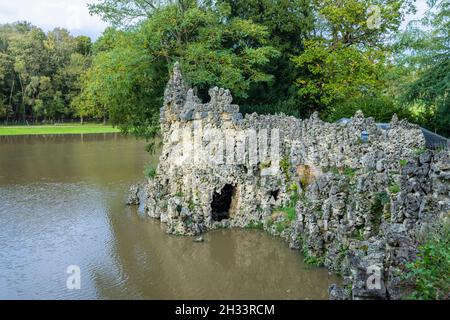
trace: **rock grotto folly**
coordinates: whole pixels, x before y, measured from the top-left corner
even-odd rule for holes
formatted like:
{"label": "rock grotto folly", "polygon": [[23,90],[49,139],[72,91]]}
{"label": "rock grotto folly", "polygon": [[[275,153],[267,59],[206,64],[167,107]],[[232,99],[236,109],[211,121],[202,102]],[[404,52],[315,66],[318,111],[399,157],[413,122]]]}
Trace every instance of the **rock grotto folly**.
{"label": "rock grotto folly", "polygon": [[149,216],[160,219],[168,233],[195,236],[212,229],[228,227],[259,228],[285,239],[291,248],[301,250],[309,262],[324,266],[343,277],[344,287],[330,286],[330,299],[399,299],[408,293],[409,284],[402,277],[406,263],[415,259],[418,241],[435,226],[436,222],[448,218],[450,211],[450,152],[445,150],[438,152],[426,150],[424,138],[419,127],[394,117],[387,128],[379,128],[372,118],[365,118],[360,111],[346,123],[329,123],[321,121],[316,114],[304,120],[282,115],[247,115],[243,117],[228,90],[213,88],[209,90],[210,101],[204,104],[184,82],[178,65],[176,64],[165,92],[160,122],[163,146],[155,177],[145,183],[142,201]]}

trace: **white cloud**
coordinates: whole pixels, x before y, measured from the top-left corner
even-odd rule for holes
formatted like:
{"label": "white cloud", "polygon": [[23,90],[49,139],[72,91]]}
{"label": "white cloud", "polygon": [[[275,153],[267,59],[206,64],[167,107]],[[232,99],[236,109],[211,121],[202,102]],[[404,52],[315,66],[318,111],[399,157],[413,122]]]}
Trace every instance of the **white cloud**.
{"label": "white cloud", "polygon": [[84,34],[96,39],[101,33],[107,25],[97,16],[90,16],[86,3],[92,3],[98,0],[0,0],[0,23],[9,23],[17,21],[28,21],[37,26],[47,31],[57,27],[62,27],[70,30],[73,35],[80,35]]}

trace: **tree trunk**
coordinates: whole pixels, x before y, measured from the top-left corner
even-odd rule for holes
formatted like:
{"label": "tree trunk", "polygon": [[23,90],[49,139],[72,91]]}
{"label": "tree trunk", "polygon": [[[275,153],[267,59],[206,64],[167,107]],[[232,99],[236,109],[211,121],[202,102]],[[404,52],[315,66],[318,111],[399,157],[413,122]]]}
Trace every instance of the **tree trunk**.
{"label": "tree trunk", "polygon": [[81,115],[80,118],[80,124],[83,125],[83,115]]}
{"label": "tree trunk", "polygon": [[16,111],[15,113],[12,107],[12,97],[14,89],[15,81],[14,77],[12,80],[12,82],[11,89],[9,99],[9,107],[15,115]]}
{"label": "tree trunk", "polygon": [[22,78],[19,73],[19,81],[21,86],[22,96],[21,109],[22,107],[22,117],[24,122],[26,121],[25,108],[25,92],[23,84]]}

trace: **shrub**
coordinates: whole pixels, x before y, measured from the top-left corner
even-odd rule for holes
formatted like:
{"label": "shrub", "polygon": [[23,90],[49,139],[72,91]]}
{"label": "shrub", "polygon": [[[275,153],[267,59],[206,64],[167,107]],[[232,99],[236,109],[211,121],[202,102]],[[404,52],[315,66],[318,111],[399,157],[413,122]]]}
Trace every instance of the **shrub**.
{"label": "shrub", "polygon": [[293,221],[295,220],[297,215],[294,207],[288,207],[280,209],[281,210],[285,213],[287,218],[289,221]]}
{"label": "shrub", "polygon": [[283,156],[280,161],[280,167],[282,171],[286,177],[286,178],[289,182],[290,178],[289,172],[291,165],[290,160],[288,155],[283,155]]}
{"label": "shrub", "polygon": [[355,115],[356,111],[361,110],[366,117],[373,117],[376,121],[385,122],[389,122],[391,119],[394,113],[398,114],[401,119],[405,112],[403,109],[395,105],[394,101],[389,96],[365,96],[355,99],[351,99],[347,102],[336,107],[327,108],[323,113],[323,116],[329,121],[333,122],[342,118],[349,118]]}
{"label": "shrub", "polygon": [[413,149],[413,154],[416,156],[420,156],[428,150],[424,147],[420,147],[422,148],[417,148]]}
{"label": "shrub", "polygon": [[345,168],[344,166],[343,174],[349,177],[349,178],[353,178],[355,175],[357,171],[357,169],[354,169],[346,166]]}
{"label": "shrub", "polygon": [[144,175],[148,178],[154,178],[156,175],[156,166],[150,163],[148,164],[147,164],[144,170]]}
{"label": "shrub", "polygon": [[398,194],[396,193],[400,192],[400,186],[398,184],[394,183],[389,187],[389,189],[390,193],[394,194]]}
{"label": "shrub", "polygon": [[244,227],[247,229],[253,229],[262,230],[264,226],[262,222],[257,221],[253,221],[251,222]]}
{"label": "shrub", "polygon": [[450,293],[450,223],[446,222],[437,228],[437,232],[425,240],[424,244],[419,247],[419,254],[414,262],[407,265],[409,271],[406,277],[414,282],[415,290],[409,298],[414,299],[450,299]]}
{"label": "shrub", "polygon": [[285,222],[277,222],[275,225],[276,230],[278,233],[282,233],[288,226]]}

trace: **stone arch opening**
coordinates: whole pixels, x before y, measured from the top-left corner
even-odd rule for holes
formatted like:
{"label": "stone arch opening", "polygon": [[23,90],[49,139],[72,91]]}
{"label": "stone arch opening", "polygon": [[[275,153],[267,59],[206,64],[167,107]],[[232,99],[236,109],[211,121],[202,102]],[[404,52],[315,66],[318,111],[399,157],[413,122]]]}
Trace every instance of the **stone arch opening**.
{"label": "stone arch opening", "polygon": [[215,192],[213,196],[213,200],[211,204],[212,213],[212,217],[213,221],[220,221],[224,219],[230,219],[230,209],[232,204],[233,196],[235,192],[234,186],[230,184],[226,184],[220,192]]}

